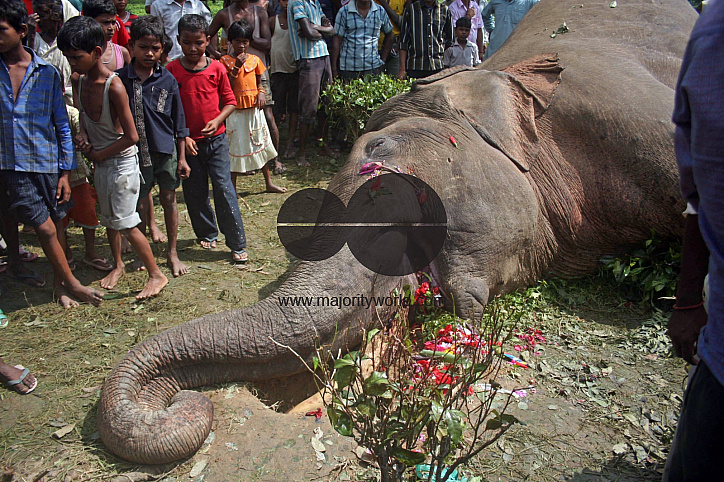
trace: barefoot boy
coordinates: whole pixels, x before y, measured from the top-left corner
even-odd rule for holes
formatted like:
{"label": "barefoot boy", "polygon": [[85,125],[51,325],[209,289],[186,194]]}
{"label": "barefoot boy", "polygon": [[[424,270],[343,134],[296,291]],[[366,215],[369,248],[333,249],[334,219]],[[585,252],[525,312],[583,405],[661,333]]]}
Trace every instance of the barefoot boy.
{"label": "barefoot boy", "polygon": [[[56,291],[63,307],[77,306],[77,299],[98,306],[102,300],[102,293],[83,286],[70,271],[58,233],[62,228],[62,219],[72,205],[68,177],[69,171],[76,167],[70,129],[64,103],[60,75],[55,68],[36,56],[32,50],[23,47],[22,42],[28,33],[28,16],[23,0],[3,0],[0,4],[0,87],[0,120],[3,127],[0,131],[0,205],[13,216],[3,216],[6,229],[17,230],[17,221],[33,227],[44,251],[54,269]],[[10,263],[9,275],[28,282],[30,275],[19,271],[19,263]],[[10,245],[10,253],[17,258],[18,245]]]}
{"label": "barefoot boy", "polygon": [[183,191],[193,229],[201,245],[207,249],[215,248],[218,233],[214,213],[209,200],[209,177],[212,183],[216,212],[220,229],[225,236],[227,246],[232,250],[232,262],[245,262],[248,257],[245,251],[246,239],[234,186],[231,181],[230,168],[229,145],[224,122],[235,109],[237,103],[229,82],[225,68],[222,64],[205,56],[205,50],[210,41],[207,32],[208,24],[202,15],[190,14],[182,17],[178,23],[178,38],[183,55],[166,66],[178,82],[185,112],[191,113],[187,116],[187,123],[190,133],[186,140],[187,161],[191,169],[190,178],[183,180]]}
{"label": "barefoot boy", "polygon": [[142,299],[157,295],[168,282],[157,266],[147,239],[137,227],[141,220],[136,210],[140,180],[136,144],[138,136],[130,110],[128,97],[122,83],[115,74],[106,68],[102,60],[105,38],[101,25],[89,17],[75,17],[66,22],[59,32],[57,42],[60,49],[67,58],[72,69],[82,76],[73,83],[74,102],[81,114],[81,128],[83,133],[77,140],[79,147],[95,165],[94,181],[98,193],[102,224],[106,226],[111,250],[116,266],[100,283],[103,288],[112,290],[124,273],[125,267],[121,255],[121,234],[126,236],[148,270],[150,280],[136,298]]}
{"label": "barefoot boy", "polygon": [[179,260],[177,252],[178,214],[175,191],[180,185],[180,180],[188,178],[190,170],[185,158],[185,138],[189,136],[177,81],[167,70],[159,65],[158,61],[163,51],[165,35],[162,22],[157,17],[145,16],[138,19],[131,27],[131,39],[129,46],[134,55],[130,65],[119,70],[118,74],[130,99],[131,110],[140,139],[138,145],[141,164],[142,183],[139,195],[138,212],[147,217],[149,212],[148,196],[155,181],[160,187],[160,201],[164,212],[168,243],[167,261],[174,277],[186,274],[189,268]]}

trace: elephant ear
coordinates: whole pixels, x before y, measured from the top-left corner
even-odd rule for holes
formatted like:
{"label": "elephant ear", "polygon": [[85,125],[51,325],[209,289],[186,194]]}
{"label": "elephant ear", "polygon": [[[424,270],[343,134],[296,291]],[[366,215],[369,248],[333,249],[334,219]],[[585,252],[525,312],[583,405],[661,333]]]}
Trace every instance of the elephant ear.
{"label": "elephant ear", "polygon": [[534,57],[508,67],[503,71],[487,71],[478,69],[463,76],[457,75],[461,82],[448,86],[447,93],[451,101],[486,142],[502,152],[524,172],[529,171],[537,159],[540,149],[540,141],[536,124],[536,120],[549,106],[560,79],[561,68],[557,56],[548,54]]}

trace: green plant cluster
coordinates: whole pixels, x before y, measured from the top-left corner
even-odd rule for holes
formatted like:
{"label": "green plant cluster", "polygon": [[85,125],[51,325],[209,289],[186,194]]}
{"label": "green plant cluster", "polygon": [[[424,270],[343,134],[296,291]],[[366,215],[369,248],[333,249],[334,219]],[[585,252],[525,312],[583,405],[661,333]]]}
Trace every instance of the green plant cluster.
{"label": "green plant cluster", "polygon": [[644,246],[623,257],[605,256],[601,258],[602,272],[603,277],[610,277],[624,288],[631,289],[644,300],[653,304],[659,298],[675,296],[676,286],[680,270],[681,254],[681,242],[664,240],[652,232],[652,237],[645,241]]}
{"label": "green plant cluster", "polygon": [[327,99],[324,106],[331,123],[344,131],[348,141],[353,142],[363,133],[366,123],[374,111],[387,100],[401,93],[409,91],[411,86],[411,80],[400,80],[394,77],[383,74],[376,76],[368,76],[364,78],[345,82],[338,79],[327,87],[324,93]]}

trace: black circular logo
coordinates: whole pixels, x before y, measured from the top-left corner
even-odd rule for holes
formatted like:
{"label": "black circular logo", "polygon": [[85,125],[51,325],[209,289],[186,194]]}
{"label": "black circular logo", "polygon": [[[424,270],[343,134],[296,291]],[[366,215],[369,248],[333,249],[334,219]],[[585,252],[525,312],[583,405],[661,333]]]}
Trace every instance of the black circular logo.
{"label": "black circular logo", "polygon": [[447,217],[442,201],[435,191],[423,181],[413,176],[402,174],[383,174],[369,179],[352,195],[347,206],[334,194],[325,190],[313,188],[298,191],[288,198],[280,209],[277,220],[277,229],[281,242],[290,253],[300,259],[311,261],[320,261],[334,256],[346,243],[354,256],[362,265],[379,274],[390,276],[399,276],[414,273],[424,268],[434,260],[442,248],[447,234]]}

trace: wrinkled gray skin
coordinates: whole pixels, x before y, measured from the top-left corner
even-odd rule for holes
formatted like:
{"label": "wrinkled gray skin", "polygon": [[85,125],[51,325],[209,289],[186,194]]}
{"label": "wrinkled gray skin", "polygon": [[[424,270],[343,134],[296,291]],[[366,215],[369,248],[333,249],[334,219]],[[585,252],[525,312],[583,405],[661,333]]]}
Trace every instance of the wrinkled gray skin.
{"label": "wrinkled gray skin", "polygon": [[[502,48],[478,69],[448,71],[385,104],[370,120],[367,133],[356,142],[348,161],[329,186],[345,203],[365,178],[356,174],[363,163],[378,159],[423,179],[441,196],[447,209],[449,237],[431,269],[449,301],[454,298],[458,314],[478,314],[491,297],[532,283],[545,274],[570,276],[593,272],[600,255],[619,252],[648,238],[652,229],[665,236],[680,235],[682,223],[670,119],[679,64],[697,13],[683,0],[630,0],[613,9],[605,2],[583,4],[569,0],[543,0],[528,14]],[[206,397],[189,389],[229,381],[253,381],[297,373],[304,369],[293,353],[270,340],[292,347],[306,360],[312,357],[316,334],[322,342],[340,348],[360,342],[360,321],[367,326],[391,313],[357,309],[279,307],[277,296],[387,294],[410,279],[378,276],[360,265],[346,247],[327,262],[301,262],[275,293],[253,306],[196,319],[148,339],[125,356],[106,380],[98,409],[98,427],[105,446],[120,457],[140,463],[162,463],[190,456],[201,446],[211,427],[214,407]],[[401,201],[409,222],[421,219],[414,198]],[[549,37],[565,21],[571,32]],[[453,148],[448,136],[455,135],[461,149]],[[379,220],[380,213],[371,208],[370,219]]]}

